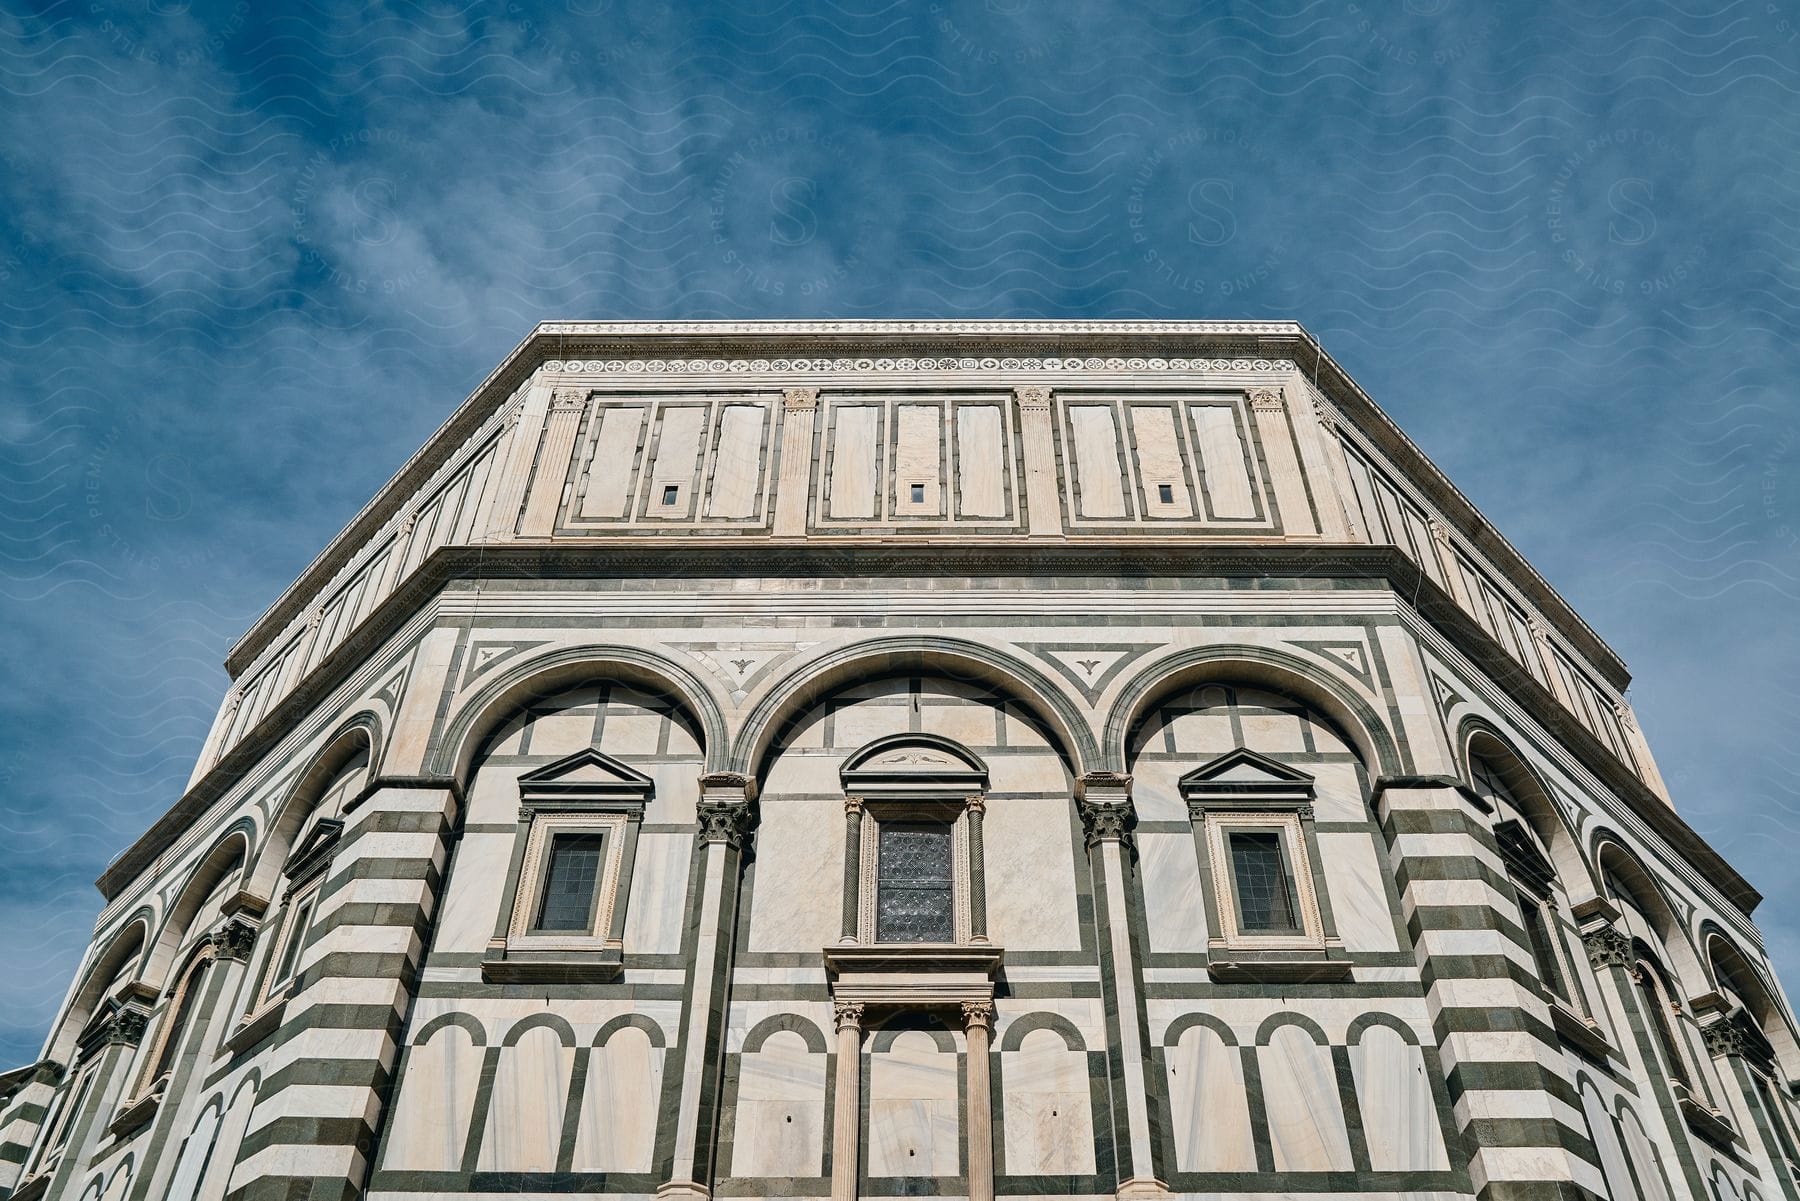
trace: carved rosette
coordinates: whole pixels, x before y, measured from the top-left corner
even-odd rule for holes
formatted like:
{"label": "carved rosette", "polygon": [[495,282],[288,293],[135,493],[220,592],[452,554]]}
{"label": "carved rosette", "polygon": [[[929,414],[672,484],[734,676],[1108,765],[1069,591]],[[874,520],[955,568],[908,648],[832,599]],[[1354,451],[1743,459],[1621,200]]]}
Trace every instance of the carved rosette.
{"label": "carved rosette", "polygon": [[995,1009],[991,1000],[974,1000],[960,1002],[965,1028],[980,1026],[992,1032],[995,1016]]}
{"label": "carved rosette", "polygon": [[860,1002],[835,1002],[834,1007],[834,1016],[836,1029],[843,1030],[847,1028],[860,1030],[864,1021],[866,1006]]}
{"label": "carved rosette", "polygon": [[1021,409],[1048,410],[1051,406],[1052,391],[1048,386],[1030,385],[1014,388],[1014,394]]}
{"label": "carved rosette", "polygon": [[701,800],[696,806],[701,841],[708,843],[722,843],[733,849],[743,849],[748,839],[750,824],[750,809],[748,803],[738,802]]}
{"label": "carved rosette", "polygon": [[213,938],[218,958],[248,962],[257,937],[257,927],[241,919],[235,918],[223,925]]}
{"label": "carved rosette", "polygon": [[783,398],[784,408],[786,412],[807,411],[816,409],[821,391],[815,387],[796,387],[783,389]]}
{"label": "carved rosette", "polygon": [[1608,966],[1630,967],[1634,961],[1630,940],[1613,925],[1603,925],[1581,932],[1590,962],[1596,969]]}
{"label": "carved rosette", "polygon": [[1120,803],[1106,802],[1083,799],[1078,804],[1086,839],[1086,844],[1090,847],[1104,841],[1127,842],[1132,816],[1132,808],[1128,800]]}
{"label": "carved rosette", "polygon": [[1252,410],[1258,412],[1282,412],[1285,408],[1284,394],[1281,389],[1265,387],[1250,390],[1249,397]]}

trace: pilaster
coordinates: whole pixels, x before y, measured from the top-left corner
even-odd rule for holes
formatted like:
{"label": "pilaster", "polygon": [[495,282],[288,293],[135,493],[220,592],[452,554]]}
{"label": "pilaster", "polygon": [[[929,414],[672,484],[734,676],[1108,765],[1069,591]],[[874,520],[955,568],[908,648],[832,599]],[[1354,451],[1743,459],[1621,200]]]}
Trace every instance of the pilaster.
{"label": "pilaster", "polygon": [[1284,391],[1279,387],[1250,388],[1249,402],[1281,519],[1284,535],[1315,538],[1320,531],[1307,492],[1306,481],[1298,458],[1295,435],[1290,425]]}
{"label": "pilaster", "polygon": [[1028,533],[1033,536],[1061,536],[1063,532],[1062,505],[1056,470],[1052,395],[1050,387],[1033,385],[1015,388],[1014,393],[1019,413],[1021,441],[1024,461],[1026,502],[1029,520]]}
{"label": "pilaster", "polygon": [[543,437],[530,484],[524,511],[519,523],[519,536],[527,538],[546,538],[552,535],[556,518],[569,477],[576,437],[588,402],[589,390],[585,388],[559,388],[554,390],[545,422]]}
{"label": "pilaster", "polygon": [[783,426],[772,535],[778,537],[800,537],[805,535],[811,495],[812,453],[819,389],[810,387],[785,388],[783,395]]}

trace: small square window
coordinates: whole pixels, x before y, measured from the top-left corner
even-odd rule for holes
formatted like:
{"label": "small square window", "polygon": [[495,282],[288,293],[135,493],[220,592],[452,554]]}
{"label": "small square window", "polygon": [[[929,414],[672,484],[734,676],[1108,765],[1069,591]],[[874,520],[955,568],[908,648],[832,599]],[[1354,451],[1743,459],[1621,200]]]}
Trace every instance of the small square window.
{"label": "small square window", "polygon": [[914,504],[923,504],[925,501],[925,485],[922,483],[914,483],[910,485],[910,501]]}
{"label": "small square window", "polygon": [[1166,504],[1174,504],[1173,488],[1171,484],[1165,483],[1157,485],[1159,503]]}
{"label": "small square window", "polygon": [[677,504],[679,495],[679,485],[666,485],[663,490],[661,503],[665,506],[673,506]]}

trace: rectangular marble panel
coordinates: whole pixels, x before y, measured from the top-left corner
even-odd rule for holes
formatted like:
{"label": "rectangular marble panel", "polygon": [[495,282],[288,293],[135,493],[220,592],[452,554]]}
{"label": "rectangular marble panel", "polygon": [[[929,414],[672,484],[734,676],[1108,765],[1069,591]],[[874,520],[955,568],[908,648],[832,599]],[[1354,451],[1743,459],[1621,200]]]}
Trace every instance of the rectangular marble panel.
{"label": "rectangular marble panel", "polygon": [[[1184,518],[1193,516],[1185,467],[1182,459],[1173,408],[1163,405],[1135,405],[1128,408],[1136,453],[1140,491],[1146,515],[1153,518]],[[1160,497],[1163,485],[1168,487],[1171,499],[1165,503]]]}
{"label": "rectangular marble panel", "polygon": [[589,464],[586,488],[579,510],[579,516],[586,518],[619,519],[627,515],[630,487],[639,455],[639,446],[647,408],[639,405],[601,405],[598,410],[598,430]]}
{"label": "rectangular marble panel", "polygon": [[1006,511],[1004,482],[1009,466],[1004,457],[1003,414],[999,405],[960,405],[956,411],[956,461],[959,515],[966,517],[1002,517]]}
{"label": "rectangular marble panel", "polygon": [[[707,410],[698,404],[664,405],[661,411],[654,461],[651,469],[649,490],[644,502],[646,516],[655,519],[686,519],[695,512],[694,497],[698,463]],[[666,488],[677,488],[675,504],[664,504]]]}
{"label": "rectangular marble panel", "polygon": [[958,1062],[955,1053],[935,1050],[931,1035],[918,1031],[900,1032],[887,1052],[869,1055],[868,1148],[868,1175],[875,1177],[930,1177],[959,1175]]}
{"label": "rectangular marble panel", "polygon": [[1256,516],[1253,487],[1248,471],[1244,447],[1234,408],[1222,405],[1194,405],[1191,410],[1212,516],[1222,518],[1247,518]]}
{"label": "rectangular marble panel", "polygon": [[[942,508],[940,499],[942,410],[939,405],[903,404],[898,407],[896,417],[896,445],[893,478],[895,514],[903,516],[941,516]],[[911,499],[913,485],[923,485],[923,498],[915,504]]]}
{"label": "rectangular marble panel", "polygon": [[1209,938],[1195,843],[1191,834],[1139,834],[1148,939],[1153,952],[1204,953]]}
{"label": "rectangular marble panel", "polygon": [[809,1052],[802,1039],[791,1031],[777,1031],[756,1052],[740,1056],[736,1113],[730,1169],[732,1176],[770,1178],[817,1177],[822,1171],[824,1134],[827,1055]]}
{"label": "rectangular marble panel", "polygon": [[762,405],[730,404],[721,410],[707,515],[722,518],[745,518],[755,515],[761,478],[763,430],[767,411]]}
{"label": "rectangular marble panel", "polygon": [[457,843],[454,864],[439,915],[433,943],[433,952],[481,953],[493,936],[497,919],[505,903],[504,888],[516,834],[508,833],[468,833]]}
{"label": "rectangular marble panel", "polygon": [[762,803],[748,945],[751,951],[805,951],[815,953],[836,940],[841,930],[844,831],[845,823],[842,800],[827,799],[813,800],[766,796]]}
{"label": "rectangular marble panel", "polygon": [[990,801],[982,824],[989,933],[993,941],[1013,951],[1078,950],[1079,931],[1075,900],[1075,854],[1069,821],[1067,800],[1032,800],[1003,797]]}
{"label": "rectangular marble panel", "polygon": [[1365,1031],[1358,1045],[1348,1048],[1372,1167],[1378,1171],[1447,1171],[1448,1160],[1442,1131],[1420,1050],[1391,1029],[1376,1027]]}
{"label": "rectangular marble panel", "polygon": [[827,482],[830,516],[834,518],[870,518],[876,516],[876,467],[883,409],[873,405],[845,405],[834,408],[833,421],[834,432],[830,474]]}
{"label": "rectangular marble panel", "polygon": [[1346,949],[1352,952],[1395,951],[1399,948],[1385,887],[1386,871],[1368,834],[1352,833],[1326,833],[1317,836],[1336,926]]}
{"label": "rectangular marble panel", "polygon": [[1029,1031],[1017,1052],[1002,1053],[1003,1164],[1005,1175],[1059,1176],[1088,1175],[1095,1170],[1089,1071],[1086,1052],[1068,1049],[1060,1033],[1049,1030]]}
{"label": "rectangular marble panel", "polygon": [[1074,461],[1080,516],[1086,518],[1122,518],[1127,515],[1118,450],[1118,430],[1112,405],[1071,405],[1069,412],[1074,444]]}
{"label": "rectangular marble panel", "polygon": [[639,835],[624,936],[627,954],[679,954],[687,915],[686,890],[694,837],[683,833],[646,833]]}

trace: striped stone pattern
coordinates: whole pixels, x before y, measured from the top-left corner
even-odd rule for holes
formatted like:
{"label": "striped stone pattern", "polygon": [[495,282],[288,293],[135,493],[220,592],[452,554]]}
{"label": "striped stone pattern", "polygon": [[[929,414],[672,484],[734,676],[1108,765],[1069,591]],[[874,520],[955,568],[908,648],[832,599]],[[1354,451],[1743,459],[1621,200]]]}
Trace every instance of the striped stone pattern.
{"label": "striped stone pattern", "polygon": [[1564,1069],[1564,1054],[1547,1006],[1538,992],[1528,937],[1493,834],[1454,787],[1382,787],[1376,804],[1423,983],[1457,1125],[1469,1152],[1471,1182],[1478,1196],[1492,1201],[1608,1195],[1597,1153],[1586,1132],[1578,1095]]}
{"label": "striped stone pattern", "polygon": [[229,1201],[302,1196],[315,1199],[358,1196],[367,1167],[444,874],[457,802],[445,788],[389,787],[378,790],[348,817],[304,955],[300,989],[291,999],[266,1057],[269,1065],[239,1154],[236,1178],[252,1182],[231,1193]]}
{"label": "striped stone pattern", "polygon": [[40,1070],[34,1079],[15,1094],[0,1119],[0,1189],[11,1189],[18,1179],[56,1089]]}

